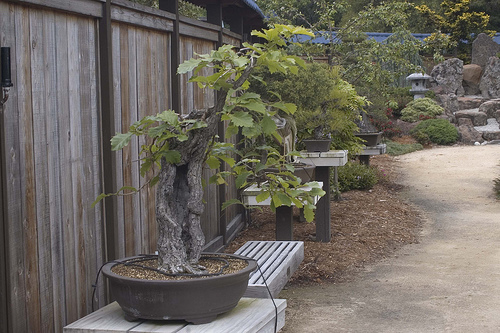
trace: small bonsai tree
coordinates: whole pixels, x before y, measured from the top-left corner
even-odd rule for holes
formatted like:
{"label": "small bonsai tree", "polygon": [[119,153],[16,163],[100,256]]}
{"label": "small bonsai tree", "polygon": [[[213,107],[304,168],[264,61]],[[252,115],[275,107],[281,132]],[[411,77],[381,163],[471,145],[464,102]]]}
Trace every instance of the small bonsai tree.
{"label": "small bonsai tree", "polygon": [[[293,167],[289,166],[263,179],[256,177],[257,172],[282,159],[277,151],[262,147],[248,147],[243,151],[238,150],[230,143],[219,143],[217,136],[218,125],[222,120],[230,122],[225,134],[230,135],[241,132],[248,142],[262,133],[278,138],[276,125],[272,118],[278,110],[289,114],[295,111],[294,105],[278,101],[271,104],[264,103],[258,94],[245,91],[249,88],[248,78],[255,68],[266,67],[272,72],[297,73],[299,66],[305,66],[300,58],[287,55],[282,49],[294,34],[311,34],[303,28],[281,25],[277,25],[272,29],[251,33],[265,42],[251,45],[244,43],[244,48],[236,52],[232,46],[226,45],[212,52],[187,61],[179,66],[178,73],[194,72],[189,82],[196,82],[200,87],[216,90],[217,96],[214,107],[202,110],[194,110],[184,117],[170,109],[155,116],[147,116],[131,126],[129,132],[115,135],[111,141],[113,150],[118,150],[127,145],[133,136],[146,136],[149,143],[142,148],[141,175],[147,175],[149,170],[159,167],[159,173],[149,181],[151,186],[157,184],[156,207],[156,217],[159,232],[158,243],[158,269],[168,273],[202,273],[204,268],[197,265],[204,242],[200,219],[203,209],[202,169],[206,162],[211,168],[217,168],[223,160],[229,165],[230,171],[218,172],[211,180],[221,185],[230,174],[236,177],[236,186],[242,188],[259,181],[263,192],[256,199],[262,201],[271,197],[271,210],[282,205],[294,205],[305,209],[306,219],[313,220],[313,198],[324,194],[317,182],[303,184],[291,173]],[[111,195],[120,195],[124,189],[138,190],[126,186],[113,194],[101,194],[95,202]],[[263,149],[270,152],[264,163],[258,157]],[[205,68],[213,69],[213,74],[206,76],[197,76]],[[223,208],[241,201],[234,199],[224,203]],[[241,155],[239,161],[235,160],[230,153]]]}

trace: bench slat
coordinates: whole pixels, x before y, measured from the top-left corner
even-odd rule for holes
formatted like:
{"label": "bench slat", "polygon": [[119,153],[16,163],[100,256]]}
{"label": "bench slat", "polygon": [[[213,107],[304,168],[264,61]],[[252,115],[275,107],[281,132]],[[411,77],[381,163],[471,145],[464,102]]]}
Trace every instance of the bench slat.
{"label": "bench slat", "polygon": [[[292,274],[296,271],[304,257],[304,246],[303,242],[295,241],[251,241],[246,243],[234,253],[249,257],[257,260],[260,268],[251,274],[248,287],[243,297],[270,298],[269,291],[271,292],[272,297],[276,297],[283,288]],[[262,276],[263,275],[269,288],[268,292]]]}

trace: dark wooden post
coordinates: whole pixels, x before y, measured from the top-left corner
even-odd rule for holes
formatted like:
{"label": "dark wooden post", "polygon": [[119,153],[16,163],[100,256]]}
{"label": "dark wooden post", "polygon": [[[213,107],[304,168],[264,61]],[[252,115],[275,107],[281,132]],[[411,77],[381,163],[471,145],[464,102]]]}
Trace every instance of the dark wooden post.
{"label": "dark wooden post", "polygon": [[159,0],[159,9],[172,13],[176,15],[175,21],[173,23],[173,31],[171,41],[171,50],[170,54],[171,62],[171,80],[172,88],[171,105],[171,109],[172,109],[179,113],[181,112],[181,95],[180,78],[177,74],[177,69],[180,64],[180,41],[179,24],[180,26],[179,17],[179,7],[178,0]]}
{"label": "dark wooden post", "polygon": [[293,240],[293,207],[284,206],[276,207],[276,240],[280,241],[289,240]]}
{"label": "dark wooden post", "polygon": [[323,190],[327,193],[322,197],[320,198],[316,206],[316,240],[323,242],[330,242],[331,237],[330,218],[330,184],[329,180],[330,176],[330,166],[317,166],[315,171],[316,175],[316,180],[323,182]]}
{"label": "dark wooden post", "polygon": [[[99,32],[100,30],[99,42],[101,73],[100,83],[101,85],[101,113],[102,135],[102,180],[104,193],[114,193],[117,189],[116,176],[113,171],[116,169],[115,153],[111,151],[110,139],[115,134],[114,117],[115,119],[113,100],[114,102],[113,85],[111,21],[111,0],[107,0],[103,5],[103,16],[99,23]],[[116,247],[117,242],[116,237],[117,224],[118,222],[115,213],[115,209],[116,197],[104,200],[104,215],[106,238],[105,236],[106,246],[107,260],[111,260],[116,259],[117,254]]]}

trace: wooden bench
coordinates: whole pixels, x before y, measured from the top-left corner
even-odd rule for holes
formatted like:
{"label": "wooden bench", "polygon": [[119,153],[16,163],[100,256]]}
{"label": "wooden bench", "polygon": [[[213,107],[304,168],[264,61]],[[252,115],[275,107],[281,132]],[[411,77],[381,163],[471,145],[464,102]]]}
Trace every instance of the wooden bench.
{"label": "wooden bench", "polygon": [[275,322],[276,318],[276,311],[272,300],[266,299],[258,299],[242,298],[236,307],[232,310],[218,316],[216,320],[207,324],[195,325],[182,321],[158,321],[140,320],[133,322],[129,322],[124,319],[123,312],[118,304],[114,302],[63,328],[63,333],[123,333],[127,332],[140,333],[150,332],[167,333],[207,333],[211,332],[224,333],[266,333],[275,331],[275,323],[278,332],[284,326],[285,320],[285,316],[286,300],[280,299],[274,299],[277,307],[277,322]]}
{"label": "wooden bench", "polygon": [[[258,269],[250,275],[248,287],[243,297],[262,298],[270,298],[269,290],[273,298],[278,296],[291,276],[297,269],[304,258],[304,243],[300,241],[249,241],[234,253],[252,258],[257,260],[260,270]],[[262,276],[263,275],[269,288],[268,292]]]}

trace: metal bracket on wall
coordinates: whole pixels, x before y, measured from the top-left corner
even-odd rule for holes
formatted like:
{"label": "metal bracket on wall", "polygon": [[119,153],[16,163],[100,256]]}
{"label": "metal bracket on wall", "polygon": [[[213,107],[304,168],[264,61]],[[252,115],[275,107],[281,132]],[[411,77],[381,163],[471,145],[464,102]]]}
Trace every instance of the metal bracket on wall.
{"label": "metal bracket on wall", "polygon": [[10,87],[14,86],[13,85],[11,79],[11,75],[10,52],[10,47],[1,47],[0,51],[1,73],[1,82],[0,84],[2,88],[2,95],[0,101],[0,108],[8,101]]}

